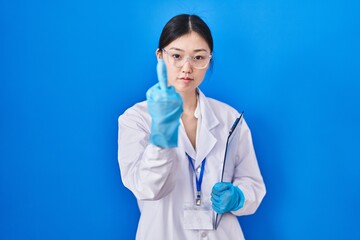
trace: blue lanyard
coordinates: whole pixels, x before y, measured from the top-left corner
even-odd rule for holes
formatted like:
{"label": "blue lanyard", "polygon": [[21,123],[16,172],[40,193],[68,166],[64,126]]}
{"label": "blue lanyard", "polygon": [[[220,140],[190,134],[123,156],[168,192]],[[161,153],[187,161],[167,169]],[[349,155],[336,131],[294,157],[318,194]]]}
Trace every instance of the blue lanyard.
{"label": "blue lanyard", "polygon": [[190,164],[195,174],[196,186],[196,190],[197,190],[196,194],[196,198],[195,202],[197,206],[200,206],[201,204],[201,188],[204,172],[205,165],[206,161],[206,157],[202,162],[201,167],[199,179],[197,176],[193,161],[191,157],[186,153],[187,156]]}

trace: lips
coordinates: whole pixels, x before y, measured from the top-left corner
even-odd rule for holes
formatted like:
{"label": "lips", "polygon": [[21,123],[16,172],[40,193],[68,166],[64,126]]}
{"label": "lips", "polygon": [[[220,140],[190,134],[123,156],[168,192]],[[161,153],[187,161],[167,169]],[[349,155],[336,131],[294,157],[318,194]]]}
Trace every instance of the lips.
{"label": "lips", "polygon": [[194,79],[187,77],[183,77],[179,79],[182,79],[180,80],[188,81],[192,81]]}

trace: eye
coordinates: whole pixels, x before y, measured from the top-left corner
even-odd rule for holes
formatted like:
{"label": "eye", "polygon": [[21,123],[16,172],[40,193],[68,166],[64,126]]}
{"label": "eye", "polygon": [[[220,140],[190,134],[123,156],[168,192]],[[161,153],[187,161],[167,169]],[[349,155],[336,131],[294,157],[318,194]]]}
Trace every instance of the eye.
{"label": "eye", "polygon": [[201,55],[197,55],[192,58],[196,61],[200,61],[205,59],[205,56]]}
{"label": "eye", "polygon": [[180,54],[174,53],[171,55],[174,60],[181,60],[182,58],[182,56]]}

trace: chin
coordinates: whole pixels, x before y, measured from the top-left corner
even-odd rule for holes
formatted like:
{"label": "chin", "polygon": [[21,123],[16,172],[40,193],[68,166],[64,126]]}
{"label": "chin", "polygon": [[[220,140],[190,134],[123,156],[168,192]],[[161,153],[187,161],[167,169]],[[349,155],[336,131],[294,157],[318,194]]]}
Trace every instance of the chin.
{"label": "chin", "polygon": [[198,88],[195,86],[183,86],[175,85],[174,87],[176,91],[176,92],[181,93],[192,92],[196,90]]}

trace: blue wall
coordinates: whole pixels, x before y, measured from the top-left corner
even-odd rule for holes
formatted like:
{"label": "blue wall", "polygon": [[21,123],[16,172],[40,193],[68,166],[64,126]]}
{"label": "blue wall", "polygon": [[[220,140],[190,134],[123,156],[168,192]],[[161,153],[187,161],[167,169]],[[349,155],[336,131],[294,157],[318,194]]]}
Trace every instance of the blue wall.
{"label": "blue wall", "polygon": [[360,5],[359,1],[282,0],[255,1],[133,1],[126,3],[119,1],[38,1],[0,0],[0,239],[134,239],[139,214],[134,197],[121,183],[117,161],[117,117],[127,108],[144,98],[145,92],[156,80],[154,53],[162,26],[174,15],[185,12],[199,14],[212,28],[215,42],[214,67],[201,88],[209,96],[222,100],[245,112],[246,118],[252,130],[259,163],[269,191],[256,215],[239,217],[247,239],[360,239],[359,227],[360,217],[360,156],[359,152],[360,118]]}

